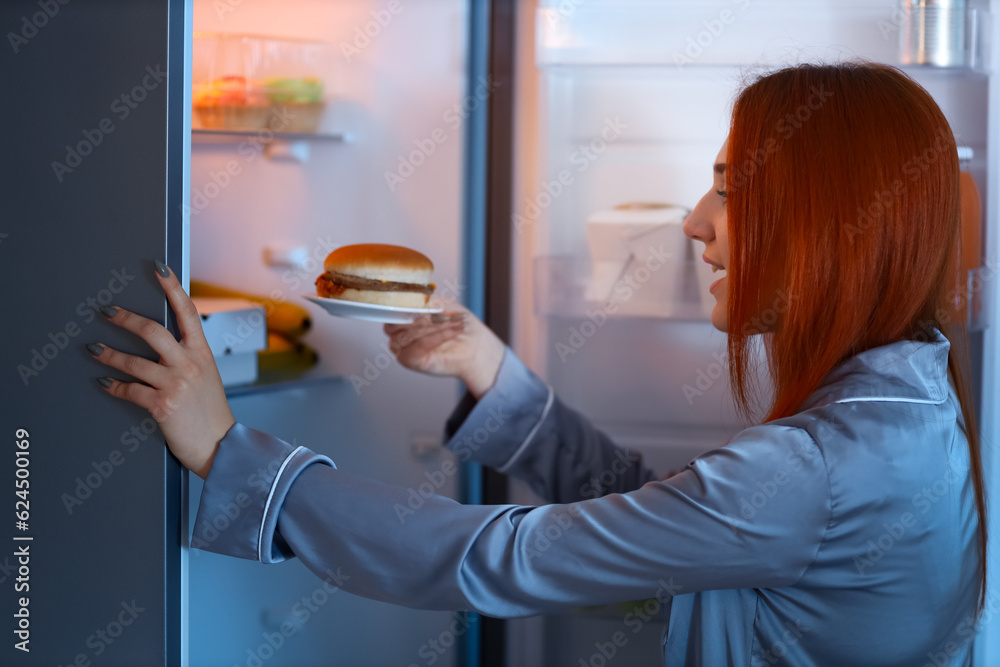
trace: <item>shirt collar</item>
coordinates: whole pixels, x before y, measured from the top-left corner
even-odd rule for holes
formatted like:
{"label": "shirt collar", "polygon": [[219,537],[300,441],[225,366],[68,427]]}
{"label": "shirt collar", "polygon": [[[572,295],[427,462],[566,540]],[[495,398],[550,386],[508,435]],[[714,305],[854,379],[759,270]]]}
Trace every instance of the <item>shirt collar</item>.
{"label": "shirt collar", "polygon": [[804,401],[801,410],[827,404],[863,401],[894,401],[938,404],[947,400],[949,392],[948,368],[949,340],[936,328],[931,328],[931,337],[926,341],[902,340],[861,352],[834,368],[824,379],[817,390]]}

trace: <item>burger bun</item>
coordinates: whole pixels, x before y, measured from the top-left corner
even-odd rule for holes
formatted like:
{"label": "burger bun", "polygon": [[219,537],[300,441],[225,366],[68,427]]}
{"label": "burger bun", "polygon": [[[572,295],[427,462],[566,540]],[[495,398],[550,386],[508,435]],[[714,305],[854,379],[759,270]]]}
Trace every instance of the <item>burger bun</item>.
{"label": "burger bun", "polygon": [[[329,254],[324,263],[325,273],[316,280],[317,296],[392,307],[411,308],[426,308],[434,286],[430,282],[434,266],[429,258],[417,251],[401,246],[385,244],[357,244],[338,248]],[[379,281],[383,283],[397,283],[390,289],[366,289],[373,284],[359,284],[359,280],[364,281]],[[339,275],[344,284],[334,283],[323,278],[329,274]],[[405,289],[412,284],[413,290]]]}

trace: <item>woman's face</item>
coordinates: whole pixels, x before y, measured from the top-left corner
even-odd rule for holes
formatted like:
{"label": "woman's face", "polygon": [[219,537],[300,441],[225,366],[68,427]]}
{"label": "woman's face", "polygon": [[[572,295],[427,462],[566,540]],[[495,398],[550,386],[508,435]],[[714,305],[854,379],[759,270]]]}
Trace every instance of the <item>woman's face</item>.
{"label": "woman's face", "polygon": [[725,200],[725,166],[728,139],[720,149],[713,167],[713,181],[711,189],[703,196],[684,223],[683,228],[686,235],[705,244],[705,250],[703,258],[721,269],[716,275],[721,279],[714,282],[710,290],[716,301],[711,316],[712,325],[723,333],[727,331],[727,315],[728,281],[724,271],[729,265],[729,249]]}

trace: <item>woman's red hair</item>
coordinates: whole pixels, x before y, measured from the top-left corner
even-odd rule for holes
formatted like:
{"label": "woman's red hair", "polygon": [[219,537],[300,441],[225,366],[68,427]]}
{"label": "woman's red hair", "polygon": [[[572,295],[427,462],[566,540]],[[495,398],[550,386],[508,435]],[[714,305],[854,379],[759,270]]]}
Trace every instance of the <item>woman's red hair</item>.
{"label": "woman's red hair", "polygon": [[742,90],[734,105],[726,162],[727,215],[731,254],[729,262],[728,343],[730,377],[737,408],[744,417],[753,419],[750,336],[770,330],[766,346],[768,370],[776,392],[764,422],[792,415],[835,367],[860,352],[902,340],[928,341],[933,326],[951,341],[948,362],[964,418],[978,518],[980,569],[979,613],[985,601],[987,525],[979,435],[974,411],[967,332],[964,320],[953,317],[959,282],[961,240],[959,166],[954,136],[940,108],[922,87],[896,68],[873,63],[854,62],[831,65],[799,65],[763,76]]}

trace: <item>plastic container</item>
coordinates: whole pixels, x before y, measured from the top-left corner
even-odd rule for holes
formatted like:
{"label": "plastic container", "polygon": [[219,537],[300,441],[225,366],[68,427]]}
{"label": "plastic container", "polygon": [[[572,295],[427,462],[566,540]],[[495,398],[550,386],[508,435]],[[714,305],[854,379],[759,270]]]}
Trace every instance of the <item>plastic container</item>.
{"label": "plastic container", "polygon": [[322,43],[273,37],[222,33],[195,33],[193,52],[193,106],[196,118],[203,129],[250,130],[267,129],[284,132],[310,133],[318,130],[326,105],[326,87],[322,75],[322,61],[326,49]]}

